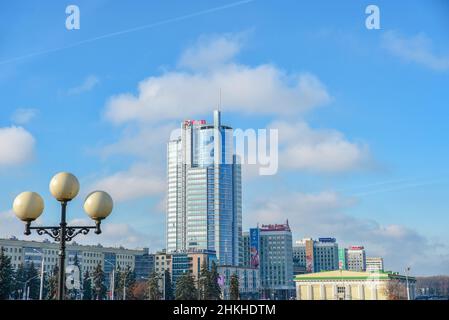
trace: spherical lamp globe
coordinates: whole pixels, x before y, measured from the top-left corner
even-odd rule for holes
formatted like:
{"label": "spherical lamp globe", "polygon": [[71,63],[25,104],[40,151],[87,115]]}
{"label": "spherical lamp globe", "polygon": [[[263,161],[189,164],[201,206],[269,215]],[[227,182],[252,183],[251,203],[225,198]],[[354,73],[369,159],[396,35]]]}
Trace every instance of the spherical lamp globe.
{"label": "spherical lamp globe", "polygon": [[21,220],[26,222],[30,222],[36,220],[42,213],[44,209],[44,202],[41,196],[34,192],[27,191],[20,194],[16,197],[13,203],[13,210],[16,216]]}
{"label": "spherical lamp globe", "polygon": [[49,187],[50,191],[54,198],[61,202],[66,201],[70,201],[77,196],[79,191],[80,187],[78,180],[72,173],[62,172],[57,174],[51,179]]}
{"label": "spherical lamp globe", "polygon": [[91,218],[96,221],[100,221],[106,218],[112,212],[113,206],[113,201],[110,195],[103,191],[94,191],[87,196],[84,205],[84,209],[87,214]]}

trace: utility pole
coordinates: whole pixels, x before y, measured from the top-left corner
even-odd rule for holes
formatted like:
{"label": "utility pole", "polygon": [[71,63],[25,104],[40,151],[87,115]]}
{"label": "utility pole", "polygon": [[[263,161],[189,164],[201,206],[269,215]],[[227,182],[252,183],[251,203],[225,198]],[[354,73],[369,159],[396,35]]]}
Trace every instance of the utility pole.
{"label": "utility pole", "polygon": [[111,296],[111,300],[115,300],[115,267],[112,271],[112,281],[111,285],[112,289],[110,290],[112,291]]}
{"label": "utility pole", "polygon": [[410,300],[410,296],[409,283],[408,274],[410,270],[410,267],[407,267],[406,270],[406,286],[407,296],[407,300]]}
{"label": "utility pole", "polygon": [[42,250],[41,263],[41,272],[40,283],[39,300],[43,300],[43,295],[44,277],[44,255]]}

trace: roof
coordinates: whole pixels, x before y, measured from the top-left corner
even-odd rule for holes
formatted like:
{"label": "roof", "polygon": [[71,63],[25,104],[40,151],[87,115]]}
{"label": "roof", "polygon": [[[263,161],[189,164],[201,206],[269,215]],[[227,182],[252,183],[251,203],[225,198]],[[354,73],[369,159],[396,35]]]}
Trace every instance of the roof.
{"label": "roof", "polygon": [[[337,270],[333,271],[326,271],[315,273],[304,274],[296,275],[294,278],[295,281],[300,281],[339,280],[387,280],[391,278],[397,278],[401,279],[406,277],[401,275],[384,272],[361,272],[345,270]],[[413,281],[415,280],[413,277],[409,277],[409,280]]]}

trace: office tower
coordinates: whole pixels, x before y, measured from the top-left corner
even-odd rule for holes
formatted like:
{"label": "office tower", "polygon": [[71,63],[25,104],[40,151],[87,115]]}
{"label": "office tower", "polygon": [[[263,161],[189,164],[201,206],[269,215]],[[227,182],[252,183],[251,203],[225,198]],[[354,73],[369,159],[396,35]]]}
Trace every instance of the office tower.
{"label": "office tower", "polygon": [[293,247],[293,261],[295,274],[308,273],[324,271],[337,270],[339,262],[338,257],[338,245],[335,238],[319,238],[317,242],[311,238],[307,238],[297,241]]}
{"label": "office tower", "polygon": [[383,258],[379,257],[367,257],[366,260],[366,271],[369,272],[376,272],[380,271],[383,272],[384,270]]}
{"label": "office tower", "polygon": [[262,225],[261,228],[250,229],[251,255],[251,260],[250,265],[260,268],[260,276],[263,293],[264,298],[277,299],[288,299],[294,296],[293,269],[292,240],[292,234],[288,222],[286,224]]}
{"label": "office tower", "polygon": [[242,261],[241,265],[245,267],[249,267],[250,265],[251,260],[250,253],[251,255],[250,237],[250,233],[248,232],[243,232],[242,237]]}
{"label": "office tower", "polygon": [[365,271],[366,269],[366,257],[365,250],[363,246],[350,246],[346,251],[347,270],[354,271]]}
{"label": "office tower", "polygon": [[234,152],[233,130],[230,126],[222,125],[220,111],[214,111],[214,120],[212,124],[207,124],[205,120],[187,120],[182,123],[180,134],[168,143],[167,151],[168,173],[167,218],[167,252],[199,250],[210,250],[216,252],[218,263],[224,265],[238,265],[241,261],[240,251],[242,238],[241,169],[237,157]]}

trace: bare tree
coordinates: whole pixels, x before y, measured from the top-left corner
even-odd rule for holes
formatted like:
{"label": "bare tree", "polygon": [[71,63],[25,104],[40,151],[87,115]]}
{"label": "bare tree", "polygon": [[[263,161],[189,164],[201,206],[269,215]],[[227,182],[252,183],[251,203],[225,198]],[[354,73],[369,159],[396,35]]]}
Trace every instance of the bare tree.
{"label": "bare tree", "polygon": [[389,280],[387,284],[385,289],[385,293],[389,301],[390,300],[406,300],[407,298],[407,289],[405,284],[398,280]]}

